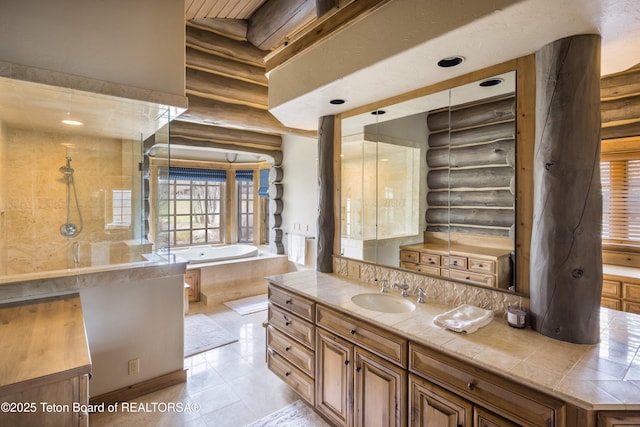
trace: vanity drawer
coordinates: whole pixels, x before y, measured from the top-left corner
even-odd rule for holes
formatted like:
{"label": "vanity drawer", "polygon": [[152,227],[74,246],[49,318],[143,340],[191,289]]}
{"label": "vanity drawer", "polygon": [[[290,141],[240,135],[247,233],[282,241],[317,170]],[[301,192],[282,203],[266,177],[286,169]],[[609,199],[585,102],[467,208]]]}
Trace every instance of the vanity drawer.
{"label": "vanity drawer", "polygon": [[602,291],[602,296],[606,297],[610,297],[619,298],[621,290],[621,282],[617,281],[607,280],[603,280]]}
{"label": "vanity drawer", "polygon": [[628,283],[624,282],[623,285],[623,297],[626,299],[633,300],[639,302],[640,302],[640,285],[636,284]]}
{"label": "vanity drawer", "polygon": [[440,275],[440,271],[439,267],[433,267],[424,265],[405,262],[401,262],[400,267],[406,269],[418,272],[434,275]]}
{"label": "vanity drawer", "polygon": [[290,337],[298,341],[311,349],[314,349],[315,337],[315,329],[314,325],[288,312],[277,306],[270,303],[268,310],[268,323]]}
{"label": "vanity drawer", "polygon": [[440,266],[441,260],[441,256],[439,255],[424,252],[420,252],[420,264],[422,264],[428,266]]}
{"label": "vanity drawer", "polygon": [[607,308],[615,310],[621,310],[621,300],[617,299],[602,297],[601,300],[601,306]]}
{"label": "vanity drawer", "polygon": [[418,263],[419,261],[419,253],[415,251],[401,250],[400,253],[400,260],[404,262]]}
{"label": "vanity drawer", "polygon": [[270,349],[267,352],[267,360],[268,368],[284,381],[306,401],[313,406],[315,403],[315,391],[314,380],[291,364],[282,356]]}
{"label": "vanity drawer", "polygon": [[345,314],[340,313],[320,305],[316,305],[316,312],[317,325],[322,327],[344,338],[345,339],[405,368],[407,360],[407,340],[396,335],[354,318]]}
{"label": "vanity drawer", "polygon": [[501,414],[508,415],[509,419],[525,426],[546,426],[563,425],[564,403],[554,398],[509,380],[470,366],[466,363],[412,343],[409,352],[409,370],[427,380],[482,406],[499,408]]}
{"label": "vanity drawer", "polygon": [[314,352],[295,341],[271,326],[267,326],[267,344],[269,348],[278,353],[292,364],[297,367],[306,374],[313,378],[314,377],[315,357]]}
{"label": "vanity drawer", "polygon": [[269,301],[313,323],[315,311],[314,308],[315,302],[288,292],[272,285],[269,285]]}
{"label": "vanity drawer", "polygon": [[633,302],[627,301],[623,301],[623,311],[636,314],[640,314],[640,303]]}
{"label": "vanity drawer", "polygon": [[492,273],[492,274],[496,272],[496,266],[495,261],[490,260],[480,259],[468,258],[468,269],[471,271],[475,271],[487,273]]}
{"label": "vanity drawer", "polygon": [[442,263],[443,267],[448,267],[453,269],[457,269],[466,270],[467,268],[467,258],[460,256],[449,256],[447,257],[443,257]]}
{"label": "vanity drawer", "polygon": [[456,270],[452,269],[449,273],[449,277],[459,280],[467,281],[476,284],[489,287],[495,287],[495,276],[476,273],[474,273],[467,271]]}

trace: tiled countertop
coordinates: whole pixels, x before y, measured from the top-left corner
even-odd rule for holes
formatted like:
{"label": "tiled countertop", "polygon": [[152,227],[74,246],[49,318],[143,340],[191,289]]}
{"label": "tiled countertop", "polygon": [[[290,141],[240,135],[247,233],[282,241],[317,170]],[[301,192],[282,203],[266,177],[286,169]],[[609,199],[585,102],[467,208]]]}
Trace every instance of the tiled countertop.
{"label": "tiled countertop", "polygon": [[460,334],[437,327],[432,322],[434,317],[454,307],[429,301],[428,296],[425,304],[417,304],[414,312],[402,313],[382,313],[361,308],[350,301],[351,297],[359,293],[377,291],[374,287],[358,282],[314,271],[302,271],[267,277],[269,281],[328,306],[340,309],[416,342],[533,387],[541,391],[588,410],[640,410],[640,316],[602,308],[600,314],[600,343],[593,345],[580,345],[563,342],[542,335],[530,329],[518,329],[510,327],[504,319],[495,318],[490,324],[470,335]]}

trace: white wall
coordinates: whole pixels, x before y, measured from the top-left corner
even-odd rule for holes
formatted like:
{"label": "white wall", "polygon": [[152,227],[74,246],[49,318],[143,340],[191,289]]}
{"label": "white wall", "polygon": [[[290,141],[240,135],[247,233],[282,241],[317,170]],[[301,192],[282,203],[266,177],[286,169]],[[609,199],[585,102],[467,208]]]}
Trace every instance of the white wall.
{"label": "white wall", "polygon": [[[132,279],[127,281],[79,289],[92,362],[92,378],[89,385],[90,395],[93,397],[166,374],[184,369],[183,354],[183,275],[149,279]],[[128,360],[139,358],[140,373],[136,375],[128,375]]]}
{"label": "white wall", "polygon": [[[316,268],[317,243],[318,180],[317,139],[291,135],[283,135],[283,160],[282,164],[283,172],[283,201],[284,205],[282,217],[282,228],[285,233],[293,233],[315,238],[307,240],[306,262],[304,266],[298,265],[298,268]],[[286,252],[288,254],[288,240],[286,234],[283,238]]]}
{"label": "white wall", "polygon": [[184,96],[185,86],[185,49],[184,2],[175,0],[121,0],[99,1],[75,0],[29,0],[25,1],[2,1],[0,8],[0,60],[23,65]]}

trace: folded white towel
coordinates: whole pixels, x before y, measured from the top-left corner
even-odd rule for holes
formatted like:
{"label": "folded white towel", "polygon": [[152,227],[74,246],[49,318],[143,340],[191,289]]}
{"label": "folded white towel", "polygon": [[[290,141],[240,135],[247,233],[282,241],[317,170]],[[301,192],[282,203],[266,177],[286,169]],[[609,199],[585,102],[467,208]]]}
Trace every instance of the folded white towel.
{"label": "folded white towel", "polygon": [[433,323],[438,326],[458,332],[469,334],[490,323],[493,318],[493,311],[484,309],[467,304],[463,304],[451,310],[434,317]]}

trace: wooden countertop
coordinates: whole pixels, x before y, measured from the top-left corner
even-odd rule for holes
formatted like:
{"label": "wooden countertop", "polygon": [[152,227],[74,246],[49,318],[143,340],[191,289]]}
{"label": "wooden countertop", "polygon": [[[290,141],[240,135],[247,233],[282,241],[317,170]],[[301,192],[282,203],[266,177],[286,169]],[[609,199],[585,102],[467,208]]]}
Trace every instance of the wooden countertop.
{"label": "wooden countertop", "polygon": [[[592,345],[581,345],[564,342],[547,337],[528,328],[518,329],[509,327],[505,319],[496,318],[488,325],[471,334],[459,334],[433,325],[433,317],[454,307],[430,300],[429,294],[425,304],[418,304],[412,313],[382,313],[361,308],[351,301],[352,295],[380,291],[367,283],[313,271],[301,271],[267,277],[270,282],[329,307],[338,309],[418,343],[528,386],[588,410],[640,410],[640,316],[604,308],[600,312],[600,343]],[[415,303],[415,296],[407,297]]]}
{"label": "wooden countertop", "polygon": [[82,374],[88,374],[92,369],[79,293],[62,296],[0,305],[0,352],[3,362],[0,368],[0,395],[5,395],[20,391],[26,387],[57,381]]}

